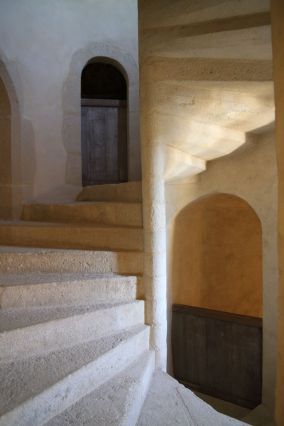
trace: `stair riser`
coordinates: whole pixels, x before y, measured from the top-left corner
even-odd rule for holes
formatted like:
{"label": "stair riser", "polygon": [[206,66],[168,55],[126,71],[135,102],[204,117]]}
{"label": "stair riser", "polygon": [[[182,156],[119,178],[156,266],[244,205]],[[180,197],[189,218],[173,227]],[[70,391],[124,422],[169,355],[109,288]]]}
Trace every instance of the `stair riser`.
{"label": "stair riser", "polygon": [[114,226],[131,226],[142,227],[142,208],[141,204],[133,203],[98,203],[93,205],[81,203],[77,205],[73,204],[59,205],[27,205],[23,207],[22,220],[31,221],[54,222],[79,223],[87,223],[102,224]]}
{"label": "stair riser", "polygon": [[0,253],[0,272],[5,273],[43,272],[52,273],[107,273],[130,274],[141,274],[143,271],[143,254],[138,252],[134,253],[129,252],[81,251],[72,250],[64,251],[46,251],[42,250],[36,251],[36,250],[28,252],[8,253]]}
{"label": "stair riser", "polygon": [[91,280],[79,280],[67,282],[53,283],[41,283],[32,285],[26,284],[0,288],[0,308],[5,308],[43,306],[74,305],[85,305],[101,303],[114,303],[134,301],[136,297],[136,283],[137,279],[134,277],[125,277],[121,278],[103,278]]}
{"label": "stair riser", "polygon": [[0,244],[5,245],[16,246],[54,248],[63,248],[109,250],[143,250],[143,231],[138,228],[100,228],[72,226],[43,226],[6,225],[0,225]]}
{"label": "stair riser", "polygon": [[76,199],[79,201],[93,201],[132,202],[142,202],[142,187],[141,182],[129,182],[121,184],[113,185],[102,185],[88,186],[83,189]]}
{"label": "stair riser", "polygon": [[38,324],[16,329],[11,331],[3,332],[0,335],[0,363],[8,361],[27,358],[33,355],[37,355],[69,347],[73,345],[111,335],[128,327],[139,325],[144,323],[144,304],[142,300],[134,303],[112,307],[113,308],[102,309],[92,312]]}
{"label": "stair riser", "polygon": [[28,400],[0,418],[0,426],[19,426],[42,425],[55,416],[62,412],[80,399],[100,386],[115,375],[121,372],[131,364],[138,357],[149,348],[149,329],[146,329],[109,351],[94,361],[88,364],[33,398]]}

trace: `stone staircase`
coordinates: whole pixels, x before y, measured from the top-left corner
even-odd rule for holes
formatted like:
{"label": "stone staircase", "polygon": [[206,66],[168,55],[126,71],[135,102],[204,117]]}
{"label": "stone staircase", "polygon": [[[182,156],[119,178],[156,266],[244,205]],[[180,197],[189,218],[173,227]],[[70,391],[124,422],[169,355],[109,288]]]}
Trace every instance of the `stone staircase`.
{"label": "stone staircase", "polygon": [[[211,161],[230,154],[238,149],[253,147],[259,135],[273,128],[275,117],[270,16],[270,0],[200,0],[191,2],[187,0],[140,0],[139,5],[140,96],[142,153],[144,172],[145,197],[150,205],[151,213],[162,210],[163,196],[160,195],[166,186],[166,201],[172,215],[178,214],[178,201],[183,207],[186,199],[174,193],[173,187],[167,192],[167,183],[185,184],[183,191],[194,198],[198,192],[198,174],[205,172]],[[264,373],[264,399],[269,400],[271,417],[274,388],[271,362],[272,346],[265,347],[263,359]],[[152,256],[156,262],[160,255],[154,244],[160,234],[167,232],[166,228],[157,230],[153,227],[147,231],[155,233],[151,241],[153,248]],[[155,294],[162,293],[165,286],[162,272],[156,282]],[[264,321],[264,342],[276,333],[266,325],[271,321]],[[248,422],[255,425],[270,424],[267,419],[251,417]],[[237,191],[238,179],[236,175],[236,184],[232,186],[232,191]],[[269,314],[265,307],[269,300],[264,303],[264,318]],[[220,169],[219,180],[227,178]],[[149,223],[157,223],[158,213]],[[172,231],[167,234],[170,241]]]}
{"label": "stone staircase", "polygon": [[[83,202],[60,204],[36,204],[24,206],[21,221],[0,221],[0,244],[15,246],[86,249],[98,250],[143,251],[143,241],[141,195],[141,185],[137,183],[130,183],[131,191],[120,198],[119,191],[116,196],[113,189],[106,190],[104,185],[96,191],[86,188],[78,198],[83,199],[87,197],[88,202]],[[123,189],[128,185],[122,185]]]}
{"label": "stone staircase", "polygon": [[140,0],[140,53],[142,106],[145,98],[145,111],[149,115],[145,124],[152,121],[156,139],[163,142],[165,150],[165,167],[164,178],[167,182],[184,179],[202,172],[206,169],[206,162],[229,154],[246,143],[249,134],[261,131],[274,122],[274,96],[272,76],[272,56],[269,0],[201,0],[194,2],[183,0],[156,0],[152,1]]}
{"label": "stone staircase", "polygon": [[[142,234],[141,201],[141,187],[138,183],[85,189],[79,198],[87,201],[62,205],[30,205],[23,208],[22,222],[0,224],[0,426],[75,425],[138,425],[142,426],[171,425],[228,425],[241,423],[218,413],[165,373],[155,370],[154,353],[149,347],[149,326],[144,324],[144,306],[143,295],[142,275],[143,271],[143,257]],[[103,239],[103,233],[102,228],[106,234],[112,229],[114,242],[106,236],[107,244]],[[132,240],[132,228],[138,231],[133,241],[140,242],[129,246],[127,239]],[[65,226],[67,230],[63,246],[61,233]],[[115,231],[116,227],[122,230],[120,236]],[[124,187],[124,196],[119,195]],[[89,232],[91,236],[84,241]]]}

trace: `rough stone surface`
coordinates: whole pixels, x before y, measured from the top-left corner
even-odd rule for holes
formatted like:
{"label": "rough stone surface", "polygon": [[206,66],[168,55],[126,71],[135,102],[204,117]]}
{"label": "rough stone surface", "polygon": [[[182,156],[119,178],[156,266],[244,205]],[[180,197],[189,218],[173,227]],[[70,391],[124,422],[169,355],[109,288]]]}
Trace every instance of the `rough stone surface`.
{"label": "rough stone surface", "polygon": [[140,326],[125,330],[117,334],[83,343],[78,343],[71,347],[35,356],[30,355],[29,357],[23,360],[4,362],[0,367],[1,385],[1,414],[7,411],[48,387],[62,379],[66,376],[98,358],[110,350],[144,330],[145,326]]}
{"label": "rough stone surface", "polygon": [[74,250],[44,249],[38,249],[19,247],[0,247],[0,272],[13,274],[16,273],[38,272],[55,273],[111,273],[134,274],[141,274],[143,271],[143,252],[119,251],[96,251]]}
{"label": "rough stone surface", "polygon": [[150,385],[150,389],[141,413],[137,426],[172,426],[176,425],[187,426],[230,426],[228,425],[245,426],[247,424],[221,414],[216,411],[210,406],[197,397],[196,395],[168,375],[158,370],[154,375]]}
{"label": "rough stone surface", "polygon": [[88,305],[92,304],[121,302],[132,301],[136,299],[136,291],[137,277],[131,276],[123,276],[112,274],[53,274],[36,273],[32,274],[10,275],[12,274],[0,274],[0,307],[3,308],[60,305]]}
{"label": "rough stone surface", "polygon": [[154,358],[153,353],[147,352],[141,356],[138,360],[121,373],[95,391],[91,393],[78,402],[72,407],[50,421],[44,426],[66,426],[73,425],[96,426],[126,426],[135,425],[138,418],[151,381],[152,374],[154,367]]}
{"label": "rough stone surface", "polygon": [[2,221],[0,224],[0,241],[1,245],[40,247],[84,249],[119,250],[143,250],[143,233],[141,228],[133,227],[123,227],[83,224],[56,223],[40,222],[28,222],[24,221],[14,222]]}
{"label": "rough stone surface", "polygon": [[[25,370],[21,369],[22,373],[21,378],[26,383],[28,395],[23,395],[19,381],[19,378],[15,377],[13,390],[13,381],[9,380],[10,385],[5,391],[6,399],[3,400],[6,405],[3,409],[4,414],[0,419],[0,425],[30,426],[31,424],[42,425],[53,417],[63,411],[89,393],[117,374],[121,372],[144,352],[148,349],[148,341],[149,337],[148,328],[144,327],[131,336],[118,337],[106,348],[104,342],[102,345],[103,349],[100,354],[95,360],[88,362],[74,372],[65,372],[62,379],[52,385],[52,374],[59,374],[62,378],[62,373],[68,364],[64,359],[64,354],[61,354],[61,363],[59,360],[58,371],[56,368],[56,354],[52,364],[53,373],[50,373],[50,368],[44,368],[45,364],[44,358],[34,365],[40,367],[35,376],[33,367],[27,369],[27,375],[24,380],[22,375],[25,375]],[[69,362],[74,363],[82,354],[79,348],[78,354],[69,355]],[[16,392],[20,392],[19,400],[25,401],[18,405],[15,396],[12,392]],[[34,385],[38,392],[32,398],[31,391],[34,392],[31,380],[35,381]],[[95,346],[95,352],[101,346],[98,342]],[[4,377],[7,373],[7,369],[4,370]],[[90,353],[87,349],[87,359]],[[16,408],[11,409],[11,404]]]}
{"label": "rough stone surface", "polygon": [[82,223],[89,223],[122,226],[130,227],[131,226],[142,227],[142,208],[141,203],[119,202],[102,202],[98,201],[93,203],[87,202],[82,202],[59,204],[32,204],[24,206],[21,218],[27,221],[55,222]]}
{"label": "rough stone surface", "polygon": [[[141,115],[144,199],[145,252],[148,259],[145,263],[146,312],[154,324],[152,336],[162,328],[160,301],[164,301],[166,290],[163,277],[175,275],[173,266],[178,250],[173,250],[174,216],[167,223],[167,229],[161,230],[163,223],[158,217],[158,210],[162,213],[164,203],[162,199],[164,181],[174,186],[166,193],[167,217],[174,209],[176,214],[189,202],[210,192],[227,192],[237,194],[240,190],[240,182],[246,180],[242,192],[249,195],[248,202],[257,200],[263,227],[264,291],[264,343],[263,398],[273,411],[275,364],[275,307],[277,295],[277,258],[275,250],[275,204],[270,197],[267,204],[262,193],[276,194],[269,178],[265,182],[255,176],[265,170],[265,177],[274,172],[276,166],[261,156],[259,171],[255,163],[257,149],[250,144],[250,132],[264,133],[275,120],[270,27],[269,16],[270,6],[268,1],[219,1],[199,2],[156,0],[150,2],[142,0],[140,4],[141,100]],[[207,170],[193,178],[194,169],[192,165],[182,170],[182,161],[173,161],[173,146],[182,160],[183,153],[205,161],[228,155],[238,149],[240,153],[247,145],[251,150],[251,155],[246,154],[249,173],[244,173],[245,159],[237,164],[234,179],[228,179],[233,164],[227,167],[219,161],[218,183],[211,172],[215,162],[207,162]],[[160,172],[163,153],[166,157],[164,175]],[[154,339],[157,346],[162,346],[161,332]],[[163,234],[167,232],[167,253],[164,247]],[[262,189],[257,197],[255,189],[256,181]],[[176,245],[182,252],[182,243]],[[178,203],[183,199],[184,205]],[[282,2],[275,0],[276,5]],[[278,10],[282,12],[283,5]]]}
{"label": "rough stone surface", "polygon": [[136,325],[143,324],[144,320],[144,301],[137,301],[131,303],[116,305],[96,306],[71,307],[10,309],[0,311],[1,325],[2,332],[0,334],[0,361],[5,362],[8,360],[26,358],[32,354],[36,355],[42,353],[73,345],[77,342],[83,342],[118,332],[127,327]]}
{"label": "rough stone surface", "polygon": [[106,185],[97,185],[84,187],[80,193],[77,198],[78,201],[103,201],[136,202],[142,202],[142,186],[141,182],[128,182],[126,183]]}

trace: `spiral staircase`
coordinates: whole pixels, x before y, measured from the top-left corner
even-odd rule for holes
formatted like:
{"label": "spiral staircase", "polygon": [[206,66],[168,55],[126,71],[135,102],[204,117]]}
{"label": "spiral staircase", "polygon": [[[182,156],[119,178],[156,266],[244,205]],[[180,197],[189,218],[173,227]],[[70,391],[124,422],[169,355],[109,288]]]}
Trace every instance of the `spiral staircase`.
{"label": "spiral staircase", "polygon": [[[1,221],[0,229],[0,426],[122,425],[157,426],[187,425],[214,426],[247,424],[219,413],[164,372],[155,370],[154,354],[149,345],[149,326],[144,323],[142,194],[140,182],[85,188],[76,201],[63,204],[33,204],[24,206],[21,221]],[[269,9],[269,1],[259,0],[202,0],[197,2],[162,0],[142,0],[140,6],[141,21],[140,30],[142,68],[151,69],[151,107],[163,134],[168,166],[165,170],[165,180],[182,179],[205,170],[207,161],[228,154],[246,143],[248,133],[260,131],[274,120]],[[247,418],[250,424],[264,424],[262,419]]]}

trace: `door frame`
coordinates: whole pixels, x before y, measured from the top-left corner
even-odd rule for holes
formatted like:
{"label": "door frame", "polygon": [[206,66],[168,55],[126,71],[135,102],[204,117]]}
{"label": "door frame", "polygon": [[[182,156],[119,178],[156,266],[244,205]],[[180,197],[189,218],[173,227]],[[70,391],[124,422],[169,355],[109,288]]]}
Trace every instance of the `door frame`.
{"label": "door frame", "polygon": [[62,130],[64,147],[67,155],[66,159],[65,178],[66,184],[75,186],[81,189],[81,179],[82,175],[81,160],[81,77],[82,71],[89,61],[109,62],[118,68],[122,73],[127,83],[127,135],[128,147],[127,151],[128,161],[128,180],[131,181],[141,180],[140,138],[139,117],[139,82],[138,77],[139,73],[137,57],[130,52],[124,50],[112,43],[93,42],[75,52],[70,63],[69,72],[65,81],[64,86],[62,102],[63,110],[63,126]]}

